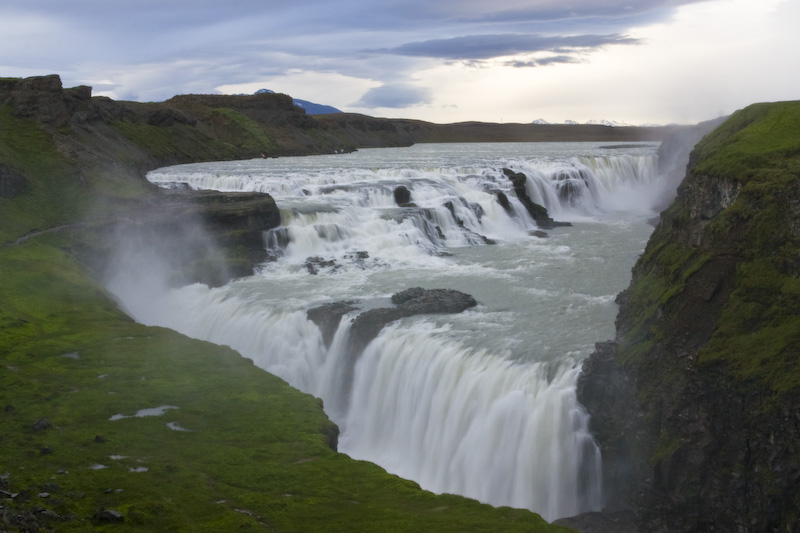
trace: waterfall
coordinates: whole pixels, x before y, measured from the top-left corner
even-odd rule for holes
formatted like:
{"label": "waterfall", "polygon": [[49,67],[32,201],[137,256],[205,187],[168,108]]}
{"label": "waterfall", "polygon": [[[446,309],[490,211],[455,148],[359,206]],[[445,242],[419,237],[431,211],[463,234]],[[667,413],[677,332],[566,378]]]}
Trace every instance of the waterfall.
{"label": "waterfall", "polygon": [[[165,291],[144,289],[140,280],[157,278],[159,273],[116,273],[107,285],[135,319],[231,347],[299,389],[322,398],[328,415],[341,427],[339,450],[356,458],[372,461],[433,491],[461,494],[487,503],[532,509],[549,520],[602,508],[600,455],[588,430],[588,417],[575,398],[575,383],[581,362],[595,343],[613,334],[614,296],[629,280],[628,274],[650,231],[643,216],[657,182],[655,148],[634,153],[547,154],[533,157],[490,152],[501,148],[464,145],[376,151],[338,156],[177,166],[153,172],[147,177],[158,185],[270,192],[281,209],[282,226],[264,234],[271,261],[261,265],[259,274],[218,288],[195,285]],[[349,350],[350,319],[365,309],[390,306],[389,295],[412,286],[455,288],[474,295],[480,305],[459,315],[416,316],[390,323],[360,354]],[[548,240],[529,235],[537,227],[515,195],[503,167],[527,174],[526,191],[533,201],[545,206],[555,219],[576,221],[576,227],[554,230]],[[354,299],[357,310],[343,318],[329,347],[317,326],[306,318],[306,310],[322,303]],[[394,194],[400,185],[410,191],[410,202],[397,206]],[[443,166],[431,163],[449,157],[454,160]],[[508,198],[507,208],[500,203],[499,192]]]}

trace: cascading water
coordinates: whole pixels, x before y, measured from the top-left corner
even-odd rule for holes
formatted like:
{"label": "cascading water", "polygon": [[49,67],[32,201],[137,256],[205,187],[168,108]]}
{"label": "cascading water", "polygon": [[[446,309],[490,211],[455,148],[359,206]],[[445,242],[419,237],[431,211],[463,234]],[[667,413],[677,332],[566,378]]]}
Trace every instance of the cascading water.
{"label": "cascading water", "polygon": [[[655,146],[607,150],[595,144],[420,145],[405,149],[364,150],[353,154],[177,166],[150,173],[149,179],[159,185],[270,192],[281,209],[283,226],[264,235],[273,260],[261,266],[259,274],[216,289],[195,285],[165,292],[155,286],[156,275],[133,277],[121,270],[107,284],[136,319],[230,346],[293,385],[324,400],[326,412],[341,427],[339,450],[356,458],[370,460],[433,491],[463,494],[491,504],[530,508],[550,520],[602,507],[600,455],[587,429],[589,420],[574,395],[580,363],[596,342],[613,336],[614,295],[628,283],[630,268],[652,229],[645,223],[658,199]],[[357,299],[360,309],[389,306],[389,295],[412,286],[456,289],[473,295],[480,305],[459,315],[427,315],[405,318],[389,325],[359,354],[349,353],[349,316],[344,318],[328,347],[318,327],[306,318],[306,309],[328,302]],[[536,227],[501,170],[505,167],[527,174],[526,190],[532,201],[545,205],[554,219],[574,221],[574,227],[555,229],[547,239],[529,235]],[[410,201],[398,207],[394,193],[401,185],[410,192]],[[500,193],[508,199],[507,209],[500,204]]]}

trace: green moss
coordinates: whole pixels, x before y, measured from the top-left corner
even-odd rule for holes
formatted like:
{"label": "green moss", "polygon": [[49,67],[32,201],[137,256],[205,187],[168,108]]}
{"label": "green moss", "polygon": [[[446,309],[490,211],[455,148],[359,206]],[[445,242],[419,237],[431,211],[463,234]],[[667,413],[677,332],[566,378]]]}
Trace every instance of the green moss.
{"label": "green moss", "polygon": [[690,277],[710,260],[710,255],[700,253],[696,250],[672,240],[653,238],[637,264],[635,277],[628,292],[629,303],[627,307],[636,311],[627,320],[627,328],[621,341],[617,356],[621,362],[634,363],[645,357],[655,342],[663,339],[670,333],[660,319],[676,297],[682,294]]}
{"label": "green moss", "polygon": [[[682,296],[693,277],[711,260],[736,261],[736,271],[732,291],[714,320],[712,337],[697,355],[697,365],[723,365],[741,383],[756,383],[778,395],[800,390],[800,318],[800,251],[797,233],[800,198],[800,102],[753,105],[735,114],[696,147],[692,157],[696,163],[686,180],[704,180],[709,176],[737,185],[738,193],[734,202],[709,221],[691,220],[681,198],[667,211],[636,267],[630,294],[631,305],[637,314],[629,318],[630,327],[620,347],[623,360],[642,362],[652,350],[652,342],[675,337],[670,329],[681,323],[682,303],[688,302],[693,295]],[[695,232],[702,228],[702,248],[684,243],[690,229]]]}
{"label": "green moss", "polygon": [[[38,504],[74,518],[57,524],[58,531],[83,531],[98,526],[91,518],[99,506],[120,511],[126,520],[114,528],[120,531],[214,531],[244,528],[289,531],[558,531],[527,510],[496,509],[461,497],[434,495],[369,463],[354,461],[329,449],[326,433],[330,425],[317,400],[294,389],[231,350],[184,337],[168,330],[137,325],[121,313],[68,255],[50,245],[30,244],[0,250],[4,282],[0,287],[0,344],[3,353],[0,374],[0,403],[10,406],[0,417],[0,433],[3,437],[4,471],[9,472],[8,486],[15,492],[27,491]],[[132,417],[138,410],[165,405],[177,406],[161,416]],[[10,510],[35,504],[20,497],[6,505]],[[50,421],[50,428],[36,431],[32,424],[41,418]],[[46,491],[52,497],[42,500],[34,495]],[[168,422],[190,431],[170,430]],[[118,413],[130,418],[111,420]]]}
{"label": "green moss", "polygon": [[800,153],[800,139],[797,134],[797,126],[800,122],[800,102],[782,102],[780,103],[758,104],[752,105],[734,114],[713,132],[697,145],[693,153],[693,159],[697,161],[696,172],[738,180],[743,182],[753,178],[757,174],[757,170],[766,168],[797,173],[800,168],[798,164]]}
{"label": "green moss", "polygon": [[681,446],[683,442],[680,438],[670,435],[666,430],[662,430],[657,443],[655,451],[649,459],[650,466],[654,466],[663,461],[670,458]]}
{"label": "green moss", "polygon": [[[124,315],[68,251],[85,244],[97,229],[85,216],[95,193],[118,194],[118,180],[100,171],[82,177],[83,166],[61,154],[52,135],[29,120],[16,118],[0,105],[0,160],[29,180],[30,190],[16,197],[0,199],[0,237],[5,243],[31,231],[71,223],[70,230],[51,232],[0,249],[0,440],[4,489],[20,495],[3,501],[4,512],[12,514],[38,506],[53,510],[64,519],[52,520],[40,516],[43,526],[61,531],[83,531],[113,527],[116,531],[225,531],[240,530],[317,531],[560,531],[529,511],[492,507],[458,496],[432,494],[369,463],[354,461],[329,449],[332,425],[323,412],[319,401],[294,389],[227,348],[189,339],[169,330],[139,325]],[[144,123],[120,122],[113,126],[134,144],[159,153],[182,149],[191,158],[205,141],[187,125],[174,125],[158,130]],[[92,518],[100,507],[119,511],[126,518],[121,524],[105,525]],[[160,416],[132,417],[138,410],[166,405],[177,406]],[[107,209],[122,206],[118,197],[111,197]],[[48,420],[46,429],[34,429],[35,422]],[[189,431],[171,430],[168,423]],[[182,141],[163,132],[172,131]]]}
{"label": "green moss", "polygon": [[0,227],[0,243],[19,237],[33,230],[73,222],[85,211],[88,201],[77,170],[58,152],[50,134],[32,121],[15,117],[7,106],[0,105],[0,160],[26,179],[29,185],[28,190],[13,198],[0,198],[0,212],[2,216]]}
{"label": "green moss", "polygon": [[[742,380],[762,383],[778,394],[800,390],[800,353],[797,349],[800,344],[800,280],[796,277],[797,266],[800,256],[794,247],[792,260],[780,255],[773,257],[758,257],[743,263],[738,267],[736,288],[724,308],[711,340],[700,354],[700,363],[726,362]],[[786,272],[786,264],[794,265],[793,272]]]}
{"label": "green moss", "polygon": [[[168,126],[159,126],[140,121],[128,120],[113,121],[111,125],[127,138],[147,153],[159,159],[176,162],[195,161],[207,161],[215,158],[222,159],[230,159],[235,156],[236,150],[232,145],[228,145],[218,139],[213,139],[191,125],[178,123]],[[125,161],[125,154],[120,154],[120,160]]]}
{"label": "green moss", "polygon": [[238,147],[250,152],[268,154],[272,154],[276,148],[275,143],[270,138],[259,124],[242,113],[233,109],[221,108],[217,108],[213,110],[213,114],[223,117],[225,120],[219,121],[212,117],[213,122],[221,123],[218,128],[226,130],[224,136],[232,138],[232,142]]}

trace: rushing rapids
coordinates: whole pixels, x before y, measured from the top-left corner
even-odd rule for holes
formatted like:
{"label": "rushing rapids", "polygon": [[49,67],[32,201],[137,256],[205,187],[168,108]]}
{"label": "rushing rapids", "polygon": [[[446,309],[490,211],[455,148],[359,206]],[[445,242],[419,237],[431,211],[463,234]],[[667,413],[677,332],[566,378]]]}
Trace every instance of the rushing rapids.
{"label": "rushing rapids", "polygon": [[[613,335],[614,296],[629,280],[629,270],[651,230],[645,222],[662,195],[654,146],[609,150],[589,144],[422,145],[406,149],[364,150],[354,154],[177,166],[152,172],[148,178],[159,185],[230,190],[266,191],[276,198],[284,225],[264,236],[273,260],[262,265],[259,274],[213,290],[200,284],[166,291],[157,272],[158,258],[147,261],[154,272],[115,272],[107,284],[135,319],[232,347],[300,389],[323,399],[327,413],[340,427],[339,451],[376,463],[433,491],[463,494],[491,504],[530,508],[551,520],[602,507],[600,455],[587,429],[588,419],[573,392],[579,365],[595,343]],[[457,315],[425,315],[404,318],[388,325],[359,353],[350,353],[349,332],[352,317],[365,309],[390,306],[389,295],[412,286],[453,288],[473,295],[480,305]],[[515,195],[503,168],[525,173],[527,196],[548,209],[552,218],[574,222],[574,227],[553,229],[548,238],[530,235],[538,228]],[[305,311],[319,304],[350,300],[358,309],[342,320],[329,345]],[[124,253],[146,254],[145,250],[129,250],[121,243]]]}

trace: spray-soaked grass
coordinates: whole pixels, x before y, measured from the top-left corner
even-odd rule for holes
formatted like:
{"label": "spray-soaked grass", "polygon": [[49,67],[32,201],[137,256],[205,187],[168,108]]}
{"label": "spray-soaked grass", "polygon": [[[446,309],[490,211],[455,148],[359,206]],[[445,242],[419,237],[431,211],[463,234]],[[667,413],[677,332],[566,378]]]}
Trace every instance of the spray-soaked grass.
{"label": "spray-soaked grass", "polygon": [[704,180],[709,189],[715,183],[734,184],[738,192],[734,201],[705,223],[702,246],[681,242],[680,234],[691,226],[700,227],[700,220],[690,220],[687,208],[681,205],[681,199],[665,213],[636,269],[642,273],[630,289],[631,304],[640,312],[632,320],[633,327],[623,343],[625,360],[640,359],[649,349],[635,351],[645,341],[660,340],[669,336],[680,315],[669,303],[687,300],[685,290],[693,276],[711,260],[736,262],[732,291],[714,320],[712,336],[698,353],[698,365],[722,365],[744,385],[757,384],[777,396],[800,391],[800,240],[798,233],[800,206],[800,102],[783,102],[772,104],[756,104],[737,112],[695,147],[691,158],[697,163],[686,180]]}
{"label": "spray-soaked grass", "polygon": [[[166,329],[141,326],[124,315],[67,251],[93,237],[79,234],[93,190],[117,191],[101,172],[81,180],[81,169],[58,152],[49,134],[31,121],[16,118],[0,105],[0,160],[27,179],[30,190],[12,198],[0,198],[0,479],[0,489],[17,496],[0,500],[6,517],[33,510],[42,526],[59,531],[83,531],[108,528],[117,531],[468,531],[560,531],[529,511],[490,507],[462,497],[432,494],[371,464],[335,453],[328,445],[335,429],[317,400],[294,389],[227,348],[193,340]],[[41,234],[18,245],[3,245],[35,230],[73,223],[72,230]],[[103,524],[92,518],[99,508],[117,510],[125,519],[119,524]],[[138,410],[173,405],[160,416],[134,417]],[[17,529],[0,518],[0,529]]]}
{"label": "spray-soaked grass", "polygon": [[[3,473],[8,473],[8,491],[23,493],[5,504],[11,509],[40,506],[72,518],[49,523],[60,531],[84,531],[96,525],[91,518],[99,507],[120,511],[126,520],[114,528],[121,531],[224,531],[267,528],[279,531],[545,531],[551,526],[525,510],[498,509],[456,496],[436,496],[369,463],[354,461],[328,448],[331,426],[318,401],[288,386],[285,382],[257,368],[232,350],[181,336],[169,330],[138,325],[121,313],[70,257],[47,243],[30,243],[0,250],[3,283],[0,287],[0,390]],[[160,416],[132,417],[139,409],[175,405]],[[33,429],[39,420],[48,420],[47,429]],[[110,420],[117,413],[131,418]]]}

